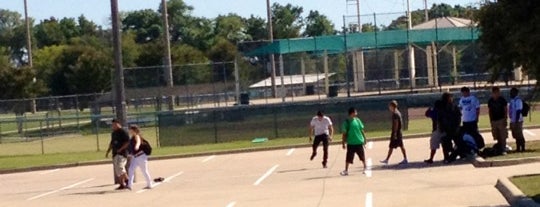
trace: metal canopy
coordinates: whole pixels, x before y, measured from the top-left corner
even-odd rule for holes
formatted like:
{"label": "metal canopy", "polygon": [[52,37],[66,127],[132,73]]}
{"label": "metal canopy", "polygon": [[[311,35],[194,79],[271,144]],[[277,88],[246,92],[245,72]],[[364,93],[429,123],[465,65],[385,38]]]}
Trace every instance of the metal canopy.
{"label": "metal canopy", "polygon": [[352,50],[361,48],[366,50],[378,48],[388,48],[403,47],[411,43],[417,45],[427,45],[433,42],[444,44],[451,42],[469,42],[477,40],[479,36],[479,30],[474,27],[461,27],[459,28],[440,28],[430,29],[408,30],[395,30],[376,32],[354,33],[344,35],[322,36],[306,38],[286,39],[276,40],[271,44],[254,49],[245,53],[246,56],[260,56],[272,54],[286,54],[304,52],[313,52],[328,51],[329,53],[344,52],[345,44],[348,50]]}

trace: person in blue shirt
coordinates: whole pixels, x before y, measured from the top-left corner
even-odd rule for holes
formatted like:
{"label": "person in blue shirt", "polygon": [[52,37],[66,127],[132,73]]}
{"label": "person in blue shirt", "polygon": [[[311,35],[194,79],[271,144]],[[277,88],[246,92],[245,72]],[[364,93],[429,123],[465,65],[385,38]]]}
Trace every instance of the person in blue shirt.
{"label": "person in blue shirt", "polygon": [[512,88],[510,91],[510,95],[511,99],[509,105],[509,110],[510,126],[512,137],[516,140],[517,152],[525,152],[525,139],[523,133],[523,116],[522,112],[523,108],[523,102],[519,96],[519,90],[516,88]]}

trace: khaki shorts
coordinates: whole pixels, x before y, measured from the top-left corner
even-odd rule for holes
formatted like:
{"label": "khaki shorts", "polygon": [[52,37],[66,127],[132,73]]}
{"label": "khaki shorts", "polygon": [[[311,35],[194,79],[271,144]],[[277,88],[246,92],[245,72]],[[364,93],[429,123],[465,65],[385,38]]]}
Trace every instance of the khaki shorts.
{"label": "khaki shorts", "polygon": [[114,172],[116,176],[120,176],[126,173],[127,172],[126,170],[127,158],[121,155],[117,155],[113,157],[113,162]]}
{"label": "khaki shorts", "polygon": [[431,150],[435,150],[439,149],[441,142],[442,137],[446,136],[446,133],[442,132],[438,130],[435,130],[432,134],[430,140],[430,148]]}

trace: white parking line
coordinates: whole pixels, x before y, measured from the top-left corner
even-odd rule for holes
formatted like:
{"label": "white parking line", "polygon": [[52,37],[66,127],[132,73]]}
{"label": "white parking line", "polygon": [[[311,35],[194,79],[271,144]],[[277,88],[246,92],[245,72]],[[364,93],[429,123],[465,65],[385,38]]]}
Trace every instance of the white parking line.
{"label": "white parking line", "polygon": [[40,175],[44,175],[52,173],[59,171],[61,170],[59,169],[52,169],[54,170],[50,170],[39,173]]}
{"label": "white parking line", "polygon": [[370,149],[374,148],[373,147],[373,141],[369,141],[367,144],[367,148]]}
{"label": "white parking line", "polygon": [[287,153],[286,155],[289,156],[291,156],[295,150],[295,148],[291,148]]}
{"label": "white parking line", "polygon": [[270,169],[261,177],[256,181],[253,185],[257,186],[265,179],[273,173],[273,171],[275,171],[279,166],[280,165],[276,165],[274,166]]}
{"label": "white parking line", "polygon": [[210,156],[206,158],[203,160],[201,161],[204,163],[209,161],[215,158],[217,156],[213,155],[211,156]]}
{"label": "white parking line", "polygon": [[372,158],[368,158],[366,161],[366,165],[365,174],[367,178],[372,177],[372,164],[373,166]]}
{"label": "white parking line", "polygon": [[[154,188],[166,182],[170,182],[173,179],[183,174],[184,172],[180,171],[182,172],[179,172],[169,177],[164,179],[163,182],[155,183],[154,183],[152,187]],[[143,189],[136,192],[137,193],[142,193],[147,191],[149,189]]]}
{"label": "white parking line", "polygon": [[365,203],[365,207],[372,207],[373,205],[373,194],[372,192],[368,192],[366,195]]}
{"label": "white parking line", "polygon": [[225,207],[234,207],[236,204],[236,202],[234,201],[232,202],[231,202]]}
{"label": "white parking line", "polygon": [[524,130],[524,132],[532,136],[536,136],[536,134],[529,130]]}
{"label": "white parking line", "polygon": [[44,197],[48,195],[49,195],[60,192],[61,191],[70,189],[82,184],[89,182],[95,179],[93,178],[89,178],[91,179],[84,180],[68,186],[60,188],[60,189],[55,190],[45,193],[26,199],[29,200],[33,200]]}

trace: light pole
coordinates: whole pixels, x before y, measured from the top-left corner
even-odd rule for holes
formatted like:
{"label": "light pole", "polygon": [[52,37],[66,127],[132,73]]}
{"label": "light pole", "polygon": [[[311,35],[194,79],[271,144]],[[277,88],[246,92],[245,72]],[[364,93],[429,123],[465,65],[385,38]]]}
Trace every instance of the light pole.
{"label": "light pole", "polygon": [[[273,53],[271,54],[270,55],[270,60],[271,76],[271,80],[272,94],[273,98],[277,98],[277,89],[275,80],[276,78],[275,58]],[[272,14],[270,0],[266,0],[267,6],[268,32],[268,37],[270,41],[270,43],[273,43],[274,38],[273,37],[273,31]]]}
{"label": "light pole", "polygon": [[125,126],[127,126],[127,117],[125,96],[124,81],[124,76],[122,62],[121,40],[120,31],[120,22],[118,8],[118,0],[111,0],[111,11],[112,29],[113,39],[114,61],[115,70],[114,75],[115,75],[113,89],[114,87],[115,96],[114,100],[116,109],[116,118]]}
{"label": "light pole", "polygon": [[[172,65],[171,57],[170,38],[169,29],[167,0],[162,0],[162,13],[164,32],[164,42],[165,46],[164,63],[164,74],[167,86],[170,90],[169,93],[172,93],[172,89],[174,86],[173,80]],[[168,107],[169,111],[173,111],[174,109],[174,101],[175,103],[174,96],[170,94],[168,102]]]}
{"label": "light pole", "polygon": [[[409,67],[410,85],[411,89],[414,89],[416,87],[416,83],[415,74],[416,73],[415,66],[415,57],[414,48],[411,43],[409,42],[408,46],[409,54]],[[407,9],[408,29],[410,34],[410,30],[412,30],[412,22],[410,8],[410,0],[407,0]],[[409,40],[410,42],[410,37],[409,36]]]}
{"label": "light pole", "polygon": [[[27,0],[24,0],[25,23],[26,25],[26,35],[27,51],[28,65],[31,70],[33,67],[32,47],[31,32],[30,25],[30,21],[28,17],[28,11]],[[36,105],[36,101],[34,97],[32,97],[31,104],[31,109],[33,114],[35,114],[37,111]],[[35,77],[33,78],[34,82],[35,82]],[[34,96],[35,96],[35,94],[31,95]]]}

